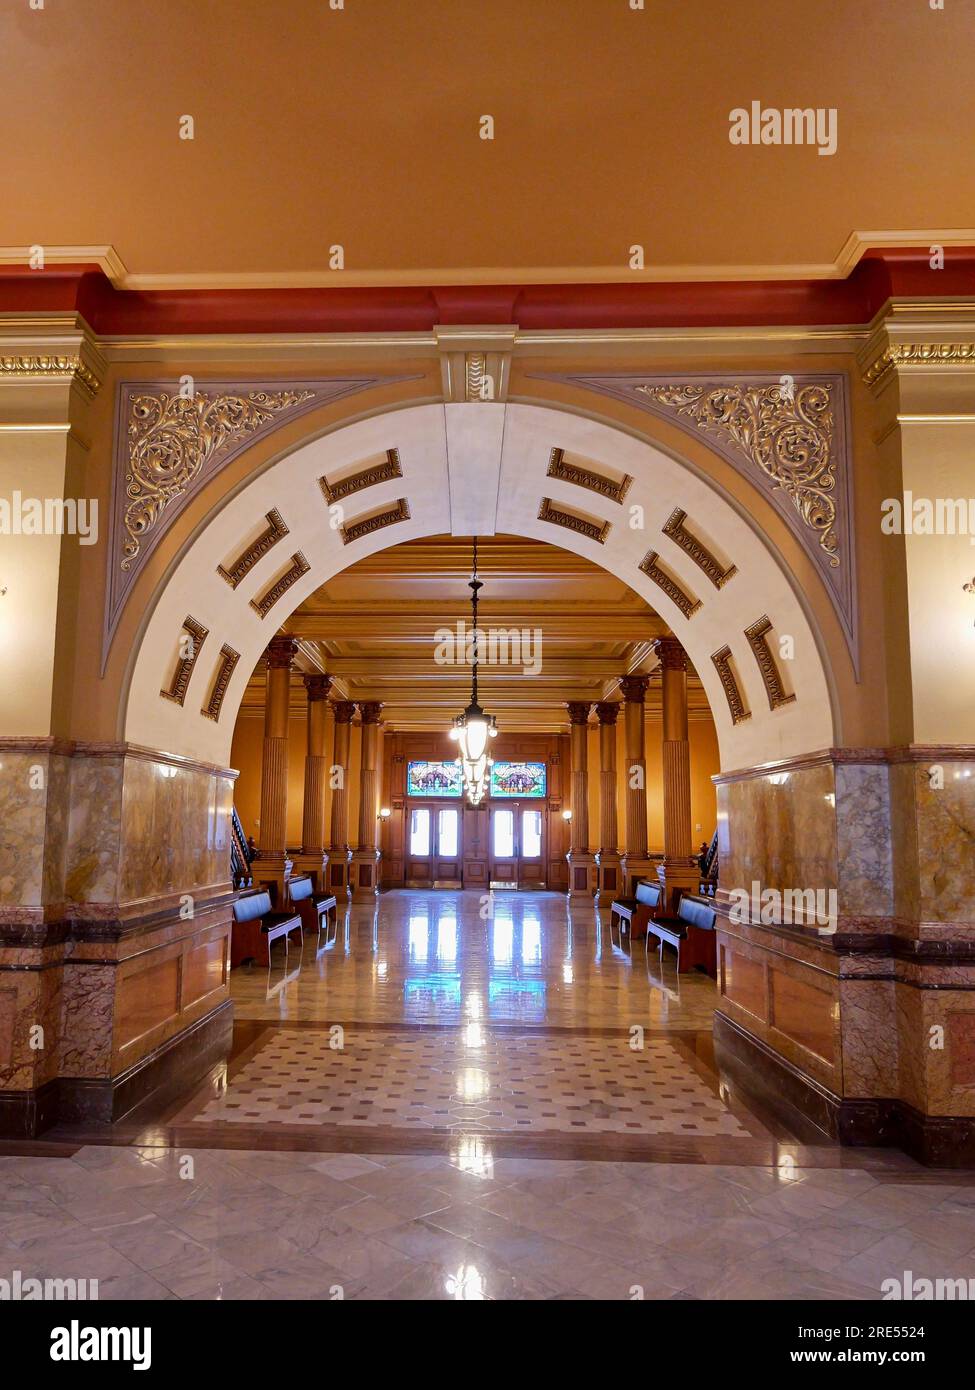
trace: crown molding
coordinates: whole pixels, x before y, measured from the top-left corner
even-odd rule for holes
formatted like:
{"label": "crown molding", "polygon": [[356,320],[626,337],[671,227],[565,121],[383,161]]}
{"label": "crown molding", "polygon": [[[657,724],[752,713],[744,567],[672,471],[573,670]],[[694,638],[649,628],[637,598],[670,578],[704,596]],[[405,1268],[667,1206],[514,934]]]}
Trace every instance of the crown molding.
{"label": "crown molding", "polygon": [[[352,288],[487,285],[509,285],[516,282],[542,285],[762,281],[845,279],[871,249],[910,250],[925,246],[968,247],[975,245],[975,228],[914,229],[852,230],[831,261],[776,264],[764,263],[726,263],[649,266],[638,272],[618,263],[609,266],[461,267],[431,267],[395,271],[388,269],[339,271],[322,268],[295,270],[173,272],[130,271],[112,244],[44,245],[45,267],[88,266],[100,269],[116,289],[140,291],[168,290],[303,289],[344,286]],[[0,246],[0,266],[24,267],[29,263],[29,246]]]}

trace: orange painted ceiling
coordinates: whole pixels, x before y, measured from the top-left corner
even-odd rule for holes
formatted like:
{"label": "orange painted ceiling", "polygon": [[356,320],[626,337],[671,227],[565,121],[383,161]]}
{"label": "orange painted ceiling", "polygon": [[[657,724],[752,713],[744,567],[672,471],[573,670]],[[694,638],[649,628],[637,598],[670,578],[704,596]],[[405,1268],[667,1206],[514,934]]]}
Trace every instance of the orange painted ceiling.
{"label": "orange painted ceiling", "polygon": [[[627,248],[643,244],[649,277],[766,273],[772,266],[826,274],[852,233],[975,228],[975,189],[968,135],[975,127],[975,6],[952,0],[939,12],[923,0],[651,0],[641,12],[622,0],[347,0],[339,11],[324,0],[96,0],[84,3],[7,1],[0,8],[1,247],[114,247],[134,284],[190,283],[193,277],[327,274],[329,244],[345,246],[346,284],[628,279]],[[729,112],[754,100],[776,107],[836,107],[839,151],[829,158],[808,147],[736,147],[728,142]],[[488,113],[496,122],[494,142],[478,139],[478,119]],[[179,118],[194,116],[195,140],[178,139]]]}

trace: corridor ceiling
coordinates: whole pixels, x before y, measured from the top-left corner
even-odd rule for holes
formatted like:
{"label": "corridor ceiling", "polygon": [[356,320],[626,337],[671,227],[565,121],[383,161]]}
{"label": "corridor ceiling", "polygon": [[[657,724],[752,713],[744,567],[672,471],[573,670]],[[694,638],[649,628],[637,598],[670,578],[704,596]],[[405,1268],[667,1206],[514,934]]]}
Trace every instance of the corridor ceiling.
{"label": "corridor ceiling", "polygon": [[[434,633],[469,619],[470,541],[444,536],[403,543],[358,561],[307,598],[283,626],[300,640],[298,664],[302,671],[326,671],[335,679],[334,698],[384,701],[383,722],[397,730],[441,732],[469,701],[470,666],[437,663]],[[499,535],[479,542],[480,624],[484,628],[541,632],[541,647],[528,646],[540,669],[526,675],[522,665],[495,663],[480,667],[480,699],[506,732],[569,730],[566,701],[619,700],[618,677],[636,671],[653,672],[659,664],[649,644],[670,630],[648,605],[621,581],[582,557],[535,540]],[[262,662],[246,688],[241,713],[263,716],[266,673]],[[711,720],[707,697],[695,673],[689,673],[689,718]],[[647,693],[648,714],[660,713],[660,681],[653,679]],[[292,676],[293,707],[301,709],[305,691],[298,671]],[[506,648],[499,642],[495,652],[502,657]]]}

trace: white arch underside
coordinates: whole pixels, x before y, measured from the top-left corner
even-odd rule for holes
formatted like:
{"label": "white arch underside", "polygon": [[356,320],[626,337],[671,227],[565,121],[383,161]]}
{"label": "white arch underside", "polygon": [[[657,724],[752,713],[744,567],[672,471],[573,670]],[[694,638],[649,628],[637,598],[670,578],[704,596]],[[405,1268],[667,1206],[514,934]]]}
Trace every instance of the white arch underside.
{"label": "white arch underside", "polygon": [[[253,477],[206,521],[162,583],[132,664],[123,735],[131,742],[225,766],[229,760],[235,718],[247,681],[270,637],[309,594],[360,558],[410,539],[445,533],[460,535],[506,533],[543,540],[584,556],[621,579],[656,609],[683,643],[705,687],[717,727],[722,769],[743,767],[828,746],[835,742],[829,686],[814,633],[781,562],[773,556],[757,528],[695,471],[644,440],[586,416],[533,404],[415,405],[359,420],[310,441]],[[397,450],[403,474],[348,498],[346,521],[407,498],[411,517],[346,545],[333,524],[318,479],[335,480]],[[795,701],[771,711],[763,682],[743,630],[765,614],[772,620],[774,637],[793,637],[794,657],[778,663]],[[623,504],[546,474],[553,447],[594,469],[634,479]],[[738,572],[719,590],[677,544],[661,532],[675,506],[687,512],[687,526]],[[160,696],[175,668],[182,625],[188,614],[209,629],[181,706]],[[263,531],[270,508],[278,508],[289,530],[234,589],[217,573]],[[588,518],[612,523],[605,544],[538,518],[542,497]],[[651,548],[684,589],[703,603],[690,619],[638,566]],[[249,604],[288,568],[292,554],[300,549],[311,567],[262,620]],[[711,655],[728,644],[750,717],[735,726]],[[241,654],[216,723],[202,714],[224,642]],[[633,506],[643,508],[643,527],[629,525]]]}

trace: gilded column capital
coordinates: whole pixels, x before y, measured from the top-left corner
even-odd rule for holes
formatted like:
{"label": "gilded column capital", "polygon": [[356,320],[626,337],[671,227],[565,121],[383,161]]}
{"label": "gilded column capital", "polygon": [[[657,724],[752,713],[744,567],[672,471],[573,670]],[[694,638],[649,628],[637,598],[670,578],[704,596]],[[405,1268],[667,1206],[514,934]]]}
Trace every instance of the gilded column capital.
{"label": "gilded column capital", "polygon": [[597,718],[600,724],[610,726],[616,724],[621,706],[621,702],[615,701],[608,701],[604,702],[598,702],[595,707]]}
{"label": "gilded column capital", "polygon": [[333,702],[336,724],[341,725],[350,725],[353,719],[355,708],[355,703],[347,700]]}
{"label": "gilded column capital", "polygon": [[319,702],[327,699],[332,683],[332,679],[328,674],[304,674],[303,679],[309,703]]}
{"label": "gilded column capital", "polygon": [[649,675],[637,674],[620,677],[620,688],[624,701],[628,703],[644,703],[646,694],[650,679]]}
{"label": "gilded column capital", "polygon": [[587,725],[589,716],[591,708],[591,702],[568,701],[565,705],[569,715],[570,723],[574,725]]}
{"label": "gilded column capital", "polygon": [[687,658],[685,650],[679,640],[675,637],[661,637],[654,640],[652,646],[663,670],[687,671]]}
{"label": "gilded column capital", "polygon": [[374,725],[379,723],[383,706],[382,702],[376,701],[359,702],[358,706],[363,725]]}
{"label": "gilded column capital", "polygon": [[283,669],[291,669],[298,649],[298,642],[294,637],[282,634],[278,634],[271,639],[266,650],[266,658],[268,670]]}

